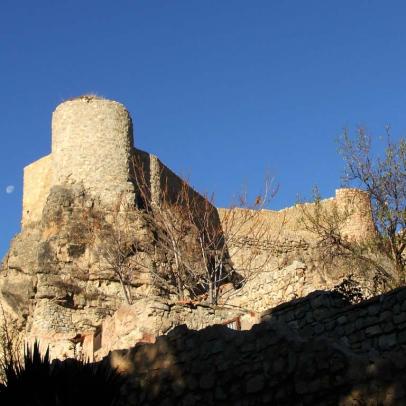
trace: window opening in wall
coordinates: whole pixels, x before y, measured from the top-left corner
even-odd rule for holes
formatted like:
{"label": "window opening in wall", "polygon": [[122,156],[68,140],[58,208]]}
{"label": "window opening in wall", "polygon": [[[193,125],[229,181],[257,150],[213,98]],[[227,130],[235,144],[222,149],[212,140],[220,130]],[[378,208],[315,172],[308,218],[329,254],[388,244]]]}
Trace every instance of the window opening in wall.
{"label": "window opening in wall", "polygon": [[240,331],[241,329],[240,317],[236,317],[236,318],[229,320],[223,323],[223,325],[225,325],[230,329]]}

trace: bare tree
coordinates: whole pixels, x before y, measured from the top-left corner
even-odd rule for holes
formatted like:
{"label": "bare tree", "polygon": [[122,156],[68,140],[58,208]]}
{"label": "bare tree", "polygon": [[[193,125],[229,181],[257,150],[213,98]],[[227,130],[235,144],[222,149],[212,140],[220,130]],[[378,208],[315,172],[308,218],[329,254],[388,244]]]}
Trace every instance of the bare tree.
{"label": "bare tree", "polygon": [[[318,259],[321,265],[327,269],[331,269],[337,266],[343,266],[352,271],[358,270],[362,274],[366,275],[371,268],[374,272],[371,288],[368,289],[368,295],[373,295],[386,286],[390,288],[396,287],[396,282],[393,278],[391,272],[386,269],[379,256],[375,255],[377,252],[377,242],[375,234],[371,237],[363,239],[351,239],[346,232],[346,227],[353,219],[355,208],[359,210],[356,199],[348,199],[345,205],[338,205],[336,200],[322,201],[318,190],[316,187],[313,192],[313,197],[310,205],[301,201],[299,205],[302,214],[299,220],[302,229],[317,237]],[[348,275],[349,281],[353,282],[352,273]],[[369,216],[370,212],[363,214]]]}
{"label": "bare tree", "polygon": [[179,300],[184,300],[188,291],[195,295],[195,284],[193,280],[195,273],[193,255],[193,225],[189,222],[183,202],[185,183],[176,199],[170,201],[164,194],[162,198],[162,204],[156,205],[151,204],[149,184],[144,172],[137,177],[139,208],[129,205],[119,198],[114,207],[92,210],[92,215],[88,217],[88,226],[91,231],[88,235],[96,235],[93,244],[100,259],[100,270],[113,273],[119,282],[125,301],[129,304],[133,303],[132,287],[136,287],[142,284],[140,280],[152,279],[152,283],[165,293],[176,296]]}
{"label": "bare tree", "polygon": [[[131,304],[133,300],[132,291],[140,274],[148,274],[151,282],[163,293],[175,298],[179,301],[198,301],[205,300],[212,304],[217,304],[224,292],[222,288],[224,284],[231,283],[237,288],[262,269],[270,260],[273,254],[269,244],[274,241],[274,237],[269,234],[267,224],[261,214],[261,209],[267,206],[276,191],[271,189],[271,183],[268,178],[263,193],[255,198],[253,205],[249,205],[246,195],[240,196],[239,204],[223,211],[220,219],[212,197],[203,196],[194,191],[188,182],[176,176],[162,166],[151,173],[151,163],[135,155],[133,159],[132,177],[137,188],[136,209],[121,201],[107,212],[93,213],[90,225],[97,237],[95,243],[101,262],[101,268],[113,272],[120,284],[126,302]],[[238,257],[238,267],[235,267],[230,258],[229,247],[232,247],[233,255]],[[153,181],[159,184],[154,186]]]}
{"label": "bare tree", "polygon": [[[226,209],[222,209],[220,214],[221,220],[218,228],[216,223],[205,222],[202,228],[208,232],[201,233],[199,240],[201,247],[201,258],[206,259],[205,251],[210,253],[211,262],[206,260],[203,262],[205,271],[207,289],[211,303],[218,303],[223,292],[222,283],[232,281],[234,286],[238,288],[242,286],[248,281],[256,277],[259,273],[270,271],[269,266],[274,256],[274,252],[281,230],[272,233],[263,211],[268,205],[278,188],[272,189],[272,181],[266,177],[264,190],[261,194],[256,196],[251,205],[246,194],[240,194],[237,204]],[[283,220],[280,227],[283,228]]]}
{"label": "bare tree", "polygon": [[354,139],[350,137],[348,131],[344,132],[340,146],[340,151],[346,165],[344,180],[345,184],[351,184],[361,188],[369,193],[371,199],[372,213],[374,223],[378,232],[375,243],[380,250],[392,263],[396,272],[398,285],[404,285],[406,280],[404,252],[406,245],[406,142],[402,137],[397,144],[391,141],[390,128],[386,128],[385,144],[383,156],[375,155],[371,143],[371,137],[364,128],[359,128]]}
{"label": "bare tree", "polygon": [[[123,295],[127,304],[133,304],[133,297],[132,288],[142,285],[141,281],[146,279],[146,274],[150,272],[152,263],[149,259],[154,251],[153,243],[154,239],[154,230],[148,222],[147,216],[134,208],[134,206],[130,205],[121,198],[119,198],[113,207],[100,209],[92,209],[92,214],[89,218],[89,226],[92,230],[92,233],[95,237],[93,243],[94,248],[99,258],[99,264],[101,272],[105,271],[112,272],[120,284]],[[162,279],[159,284],[162,286],[166,283]]]}
{"label": "bare tree", "polygon": [[402,138],[397,144],[391,141],[389,129],[386,129],[385,146],[382,156],[376,155],[372,147],[371,137],[363,128],[359,128],[355,137],[352,138],[346,129],[340,140],[339,149],[345,163],[345,172],[343,178],[344,185],[356,187],[368,193],[371,203],[371,211],[367,215],[371,215],[376,232],[368,238],[360,241],[351,240],[343,231],[353,215],[357,202],[349,201],[345,207],[338,207],[334,201],[329,205],[322,205],[318,191],[314,195],[312,206],[301,205],[303,214],[301,219],[304,229],[315,234],[319,239],[323,261],[330,264],[336,259],[344,259],[351,267],[351,263],[374,268],[377,278],[381,281],[385,281],[389,288],[405,284],[405,257],[404,252],[406,245],[406,142]]}
{"label": "bare tree", "polygon": [[[266,222],[262,218],[260,210],[267,205],[276,191],[270,189],[270,183],[267,179],[265,189],[261,196],[257,196],[253,205],[249,206],[245,195],[240,197],[239,207],[233,207],[225,211],[221,219],[211,197],[198,195],[186,181],[178,178],[169,179],[163,173],[158,174],[161,179],[159,199],[151,199],[151,185],[142,162],[134,158],[134,172],[143,210],[155,230],[153,243],[157,260],[151,270],[159,281],[165,280],[175,286],[177,296],[179,300],[192,299],[206,297],[210,304],[217,304],[221,295],[221,286],[227,282],[232,282],[237,287],[239,286],[267,263],[272,255],[270,249],[261,249],[261,257],[258,251],[247,248],[242,242],[243,237],[249,234],[252,241],[259,241],[263,243],[270,240]],[[241,259],[238,273],[233,265],[228,251],[231,245],[235,252],[245,250],[245,254]],[[158,259],[160,255],[164,254],[164,261]]]}
{"label": "bare tree", "polygon": [[127,304],[132,304],[132,298],[129,286],[133,270],[128,263],[128,259],[134,251],[133,245],[136,243],[133,239],[133,235],[128,228],[128,217],[118,209],[110,212],[110,221],[103,222],[99,230],[98,238],[100,241],[98,248],[98,254],[103,260],[102,265],[103,269],[112,271],[120,283],[125,300]]}

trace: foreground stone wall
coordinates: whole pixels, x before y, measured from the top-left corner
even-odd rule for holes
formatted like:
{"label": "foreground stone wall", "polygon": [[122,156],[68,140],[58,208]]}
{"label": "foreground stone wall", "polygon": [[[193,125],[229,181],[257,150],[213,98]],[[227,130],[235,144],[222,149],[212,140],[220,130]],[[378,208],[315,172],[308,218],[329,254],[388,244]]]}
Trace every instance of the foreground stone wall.
{"label": "foreground stone wall", "polygon": [[395,348],[399,349],[406,345],[406,288],[400,288],[388,293],[355,305],[350,305],[338,294],[322,292],[315,292],[305,298],[284,304],[265,312],[262,317],[265,322],[270,320],[284,323],[300,331],[300,334],[310,337],[316,337],[322,335],[339,341],[356,353],[377,354],[382,354]]}
{"label": "foreground stone wall", "polygon": [[259,317],[254,314],[238,309],[190,304],[171,303],[158,298],[142,298],[132,305],[122,305],[112,316],[105,319],[97,333],[99,342],[93,352],[84,354],[91,359],[100,359],[108,354],[110,350],[130,348],[139,342],[154,342],[157,337],[168,333],[179,325],[186,325],[189,329],[198,330],[216,324],[233,326],[239,329],[247,330],[259,321]]}
{"label": "foreground stone wall", "polygon": [[155,344],[140,344],[129,350],[113,352],[110,356],[111,365],[130,377],[123,391],[122,405],[311,405],[402,405],[406,400],[406,394],[404,388],[406,373],[405,353],[390,353],[391,357],[383,358],[378,356],[371,359],[355,354],[340,344],[324,338],[303,338],[296,331],[276,322],[269,321],[256,325],[249,331],[233,331],[224,326],[213,326],[197,332],[180,326],[165,336],[159,337]]}
{"label": "foreground stone wall", "polygon": [[130,378],[123,392],[123,405],[230,405],[260,405],[264,404],[283,405],[401,405],[406,403],[406,288],[402,288],[353,306],[339,293],[315,292],[302,299],[281,305],[264,313],[261,322],[248,331],[236,331],[223,326],[214,326],[198,331],[189,330],[186,326],[177,327],[165,336],[158,337],[154,344],[139,344],[129,350],[115,351],[110,355],[110,363]]}

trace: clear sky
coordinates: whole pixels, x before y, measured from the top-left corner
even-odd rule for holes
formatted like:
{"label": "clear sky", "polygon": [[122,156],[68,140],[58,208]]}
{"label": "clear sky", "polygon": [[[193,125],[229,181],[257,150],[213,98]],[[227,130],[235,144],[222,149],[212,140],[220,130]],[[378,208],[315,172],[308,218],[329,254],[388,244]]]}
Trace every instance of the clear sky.
{"label": "clear sky", "polygon": [[259,190],[266,170],[276,176],[281,188],[274,202],[275,209],[293,205],[298,195],[309,196],[313,185],[318,184],[323,197],[332,196],[340,183],[342,163],[337,154],[335,140],[345,126],[351,129],[362,124],[378,136],[386,124],[391,124],[395,137],[405,136],[406,125],[406,1],[382,0],[250,0],[0,0],[0,257],[4,254],[11,238],[20,228],[23,167],[50,152],[50,118],[56,105],[68,98],[91,92],[122,102],[133,115],[136,146],[156,154],[173,170],[188,177],[197,190],[214,193],[218,206],[226,206],[245,184],[254,193]]}

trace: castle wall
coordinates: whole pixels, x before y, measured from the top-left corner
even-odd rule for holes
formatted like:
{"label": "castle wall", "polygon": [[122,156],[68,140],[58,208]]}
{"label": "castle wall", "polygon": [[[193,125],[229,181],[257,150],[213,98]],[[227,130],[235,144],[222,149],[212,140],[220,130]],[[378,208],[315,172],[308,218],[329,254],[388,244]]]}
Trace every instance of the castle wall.
{"label": "castle wall", "polygon": [[[131,170],[139,172],[133,178],[141,177],[141,178],[149,190],[149,198],[152,203],[157,205],[164,201],[167,203],[171,203],[180,202],[181,193],[184,192],[189,193],[190,199],[197,200],[204,200],[204,198],[198,193],[186,182],[160,161],[158,157],[138,149],[134,149],[133,154],[133,158],[135,161],[135,167]],[[144,173],[143,174],[139,173],[141,169]]]}
{"label": "castle wall", "polygon": [[159,205],[163,203],[180,205],[186,204],[185,199],[188,199],[197,214],[209,211],[212,218],[213,224],[218,224],[219,220],[217,209],[203,196],[197,192],[186,182],[160,161],[158,157],[138,149],[134,149],[133,154],[133,159],[134,165],[130,165],[136,191],[140,188],[137,185],[137,179],[143,183],[148,201],[155,205]]}
{"label": "castle wall", "polygon": [[158,159],[155,155],[133,148],[133,131],[131,118],[127,110],[120,103],[95,97],[86,96],[63,102],[55,109],[52,119],[52,154],[30,165],[25,169],[24,182],[24,195],[23,226],[39,220],[49,192],[52,186],[81,186],[89,196],[100,199],[101,203],[112,204],[119,198],[132,205],[137,198],[138,186],[137,181],[143,181],[148,201],[158,205],[163,199],[168,203],[179,202],[180,193],[186,190],[190,197],[196,201],[204,202],[204,199]]}
{"label": "castle wall", "polygon": [[24,227],[31,223],[39,221],[41,219],[42,211],[52,184],[52,155],[47,155],[24,168],[23,195],[23,203],[22,226]]}
{"label": "castle wall", "polygon": [[132,123],[128,111],[118,102],[91,97],[82,97],[61,103],[53,113],[52,128],[53,184],[60,185],[82,184],[87,191],[100,198],[103,202],[110,203],[123,193],[130,199],[133,192],[133,186],[129,179],[129,166],[133,144]]}
{"label": "castle wall", "polygon": [[265,314],[262,322],[254,326],[248,331],[236,331],[217,325],[198,331],[189,330],[184,326],[180,326],[165,336],[158,337],[154,344],[140,344],[128,350],[112,352],[110,359],[111,365],[131,377],[123,392],[125,403],[141,405],[165,403],[199,405],[227,405],[231,404],[252,405],[266,404],[285,405],[351,405],[360,404],[398,405],[405,404],[406,354],[404,346],[406,342],[406,287],[361,304],[349,306],[340,296],[320,292],[313,294],[302,300],[286,304]]}
{"label": "castle wall", "polygon": [[[365,297],[369,297],[383,291],[384,287],[374,282],[374,273],[367,269],[365,264],[361,267],[339,259],[330,263],[322,258],[325,252],[318,244],[318,236],[304,229],[302,221],[304,211],[309,214],[314,213],[315,204],[307,203],[278,211],[264,210],[257,212],[241,209],[218,209],[226,235],[231,235],[228,244],[229,253],[235,270],[246,278],[246,282],[240,290],[230,292],[229,296],[225,295],[223,299],[225,303],[259,312],[287,301],[304,296],[318,289],[332,289],[341,283],[350,272],[359,285]],[[346,215],[341,232],[351,240],[364,240],[374,235],[375,231],[371,213],[370,202],[367,193],[354,189],[338,189],[335,197],[321,201],[320,208],[326,213],[331,213],[335,210]]]}
{"label": "castle wall", "polygon": [[[254,220],[248,221],[244,224],[246,216],[244,213],[248,209],[223,209],[225,208],[218,209],[221,221],[224,222],[230,210],[236,211],[236,228],[240,228],[238,232],[242,239],[249,238],[253,225],[253,221],[266,225],[267,231],[264,236],[271,238],[290,237],[295,241],[299,236],[312,241],[316,237],[304,229],[301,220],[303,217],[304,210],[309,213],[313,213],[315,205],[312,203],[304,203],[277,211],[269,210],[260,210],[258,215],[252,216]],[[341,231],[345,235],[354,240],[361,240],[366,239],[374,234],[374,225],[372,219],[370,201],[367,193],[358,189],[348,189],[345,188],[336,190],[336,196],[332,198],[321,200],[321,206],[323,210],[331,210],[335,207],[342,213],[346,212],[348,218]],[[230,227],[226,224],[225,229]],[[242,220],[237,220],[239,216]]]}

